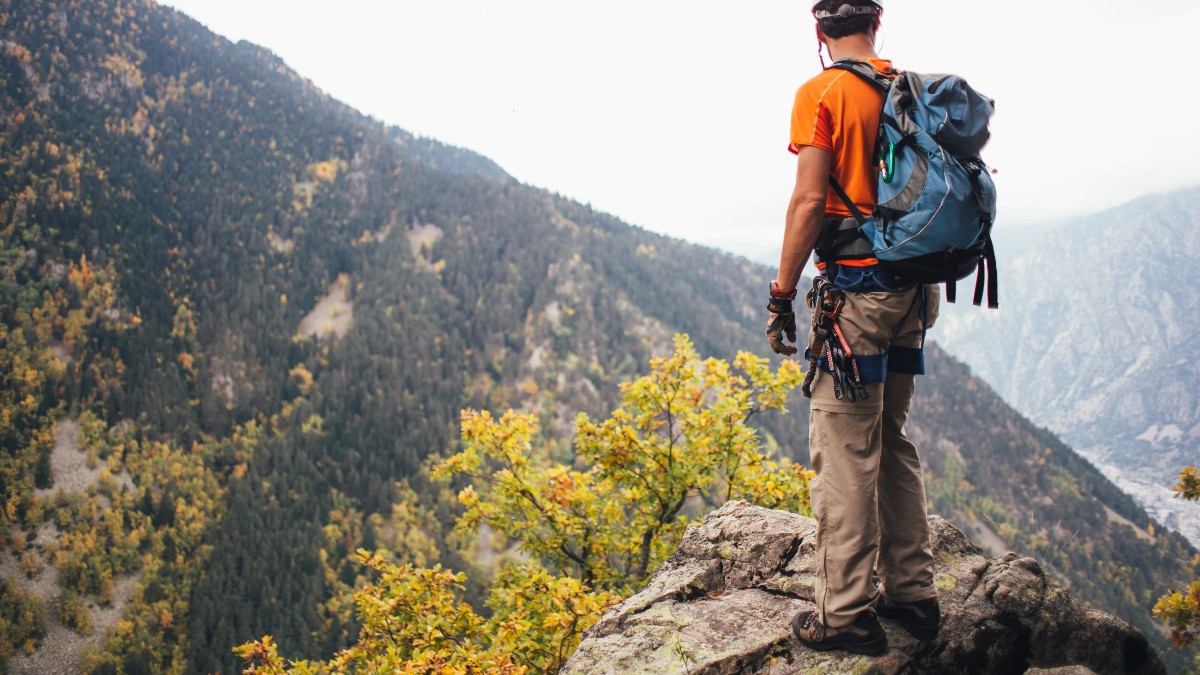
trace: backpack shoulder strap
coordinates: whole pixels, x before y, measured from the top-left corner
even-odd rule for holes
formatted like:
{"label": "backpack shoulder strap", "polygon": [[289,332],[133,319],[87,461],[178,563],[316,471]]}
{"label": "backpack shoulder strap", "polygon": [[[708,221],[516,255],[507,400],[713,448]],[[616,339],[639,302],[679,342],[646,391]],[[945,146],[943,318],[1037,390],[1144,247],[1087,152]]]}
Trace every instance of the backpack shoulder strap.
{"label": "backpack shoulder strap", "polygon": [[831,173],[828,178],[829,183],[837,195],[847,207],[861,228],[868,221],[861,211]]}
{"label": "backpack shoulder strap", "polygon": [[[851,72],[863,79],[885,93],[890,89],[893,80],[898,73],[892,69],[887,73],[880,73],[867,62],[848,59],[843,59],[832,64],[828,69],[839,69]],[[830,174],[829,182],[834,191],[847,207],[861,227],[867,220],[834,177]]]}
{"label": "backpack shoulder strap", "polygon": [[845,70],[853,73],[885,93],[890,89],[893,79],[899,74],[892,69],[887,73],[880,73],[867,62],[847,59],[843,59],[832,64],[829,68]]}

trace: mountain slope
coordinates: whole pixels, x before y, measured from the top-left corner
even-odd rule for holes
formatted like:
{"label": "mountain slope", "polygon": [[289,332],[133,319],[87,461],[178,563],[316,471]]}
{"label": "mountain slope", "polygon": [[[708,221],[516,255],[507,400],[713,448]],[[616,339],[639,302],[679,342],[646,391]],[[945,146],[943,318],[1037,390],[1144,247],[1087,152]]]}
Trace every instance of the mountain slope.
{"label": "mountain slope", "polygon": [[[61,411],[45,397],[46,419],[91,413],[115,428],[133,428],[139,443],[158,441],[193,450],[227,486],[223,519],[208,525],[208,541],[147,582],[180,589],[185,569],[205,572],[185,601],[171,604],[172,625],[146,624],[156,640],[147,660],[204,671],[237,667],[230,646],[269,631],[309,655],[333,649],[354,634],[343,608],[320,609],[350,565],[344,560],[363,535],[361,522],[346,539],[326,544],[325,528],[348,511],[388,514],[401,480],[411,476],[427,500],[435,497],[416,475],[425,456],[454,447],[459,408],[522,406],[540,411],[565,450],[576,411],[602,412],[617,390],[676,329],[691,329],[704,352],[732,356],[764,281],[761,270],[727,256],[635,230],[609,217],[497,175],[482,158],[388,129],[325,97],[259,47],[225,42],[185,17],[149,3],[15,3],[1,6],[5,24],[5,259],[11,262],[5,306],[16,310],[25,294],[70,286],[58,270],[87,264],[107,271],[117,298],[103,311],[137,320],[116,336],[102,317],[88,340],[68,350],[48,334],[46,349],[60,348],[82,369],[98,353],[113,354],[120,385],[99,393],[82,376],[70,385],[84,392]],[[47,453],[14,440],[21,480],[5,483],[28,529],[36,526],[35,476]],[[135,498],[154,514],[179,501],[162,484],[138,483]],[[325,301],[333,306],[309,338],[300,337],[301,327]],[[127,659],[146,651],[129,635],[111,647]],[[7,313],[13,329],[36,328],[19,313]],[[331,327],[338,315],[351,319],[343,336]],[[802,438],[803,419],[794,417],[790,438]],[[790,447],[788,428],[776,422],[776,434]],[[148,573],[127,564],[113,574]],[[445,563],[466,566],[449,551]]]}
{"label": "mountain slope", "polygon": [[[605,413],[614,403],[620,382],[641,371],[677,330],[689,332],[702,353],[729,358],[740,348],[764,352],[762,292],[772,272],[743,260],[643,231],[551,193],[516,183],[487,159],[385,127],[330,99],[261,48],[216,37],[188,18],[144,0],[38,2],[1,0],[0,309],[13,386],[42,385],[2,404],[23,423],[0,427],[0,529],[22,533],[0,544],[7,562],[31,552],[47,561],[29,585],[58,583],[59,622],[127,604],[83,668],[97,672],[237,671],[231,646],[270,632],[295,656],[327,654],[352,638],[355,627],[345,591],[361,580],[347,557],[357,546],[384,547],[407,559],[474,571],[478,546],[445,540],[455,504],[421,472],[426,457],[455,448],[459,409],[519,407],[539,412],[554,452],[568,457],[575,412]],[[1069,552],[1049,562],[1088,599],[1147,629],[1152,598],[1194,575],[1186,545],[1170,534],[1143,538],[1147,517],[1057,441],[1021,419],[936,349],[912,422],[929,454],[934,503],[969,525],[991,518],[1013,545],[1037,555],[1056,529],[1077,532],[1093,568]],[[75,491],[54,468],[54,435],[79,420],[83,430],[76,460],[95,455],[96,485]],[[805,460],[805,402],[797,396],[792,416],[762,421],[766,442]]]}
{"label": "mountain slope", "polygon": [[943,329],[942,342],[996,387],[1004,398],[1036,422],[1060,434],[1087,456],[1100,463],[1163,522],[1200,542],[1200,509],[1173,499],[1168,489],[1181,467],[1200,462],[1200,366],[1192,356],[1200,351],[1200,196],[1200,187],[1137,200],[1117,209],[1072,221],[1049,233],[1004,269],[1005,303],[1000,312],[956,314]]}

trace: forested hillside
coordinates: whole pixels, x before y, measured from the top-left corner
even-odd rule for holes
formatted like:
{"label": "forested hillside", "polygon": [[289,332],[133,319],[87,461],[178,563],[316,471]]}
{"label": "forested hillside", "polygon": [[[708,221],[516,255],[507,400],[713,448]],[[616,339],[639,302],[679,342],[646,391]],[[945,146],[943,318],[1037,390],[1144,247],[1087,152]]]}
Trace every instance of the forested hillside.
{"label": "forested hillside", "polygon": [[[673,332],[688,331],[701,354],[731,357],[738,348],[764,352],[762,294],[772,271],[729,256],[643,231],[543,190],[521,185],[485,158],[384,126],[329,98],[260,47],[221,39],[186,17],[145,0],[0,0],[0,500],[1,654],[17,672],[80,667],[91,672],[237,672],[231,647],[269,632],[294,656],[326,656],[354,638],[350,592],[366,575],[350,558],[356,547],[383,548],[401,559],[469,572],[469,594],[488,582],[489,543],[450,535],[456,505],[447,488],[427,479],[425,460],[457,449],[459,409],[524,409],[538,414],[551,453],[569,459],[575,413],[605,414],[616,402],[619,383],[645,370],[649,355],[669,352]],[[1021,552],[1042,556],[1089,600],[1151,630],[1147,610],[1159,594],[1194,577],[1190,549],[1175,535],[1149,533],[1147,516],[1050,436],[1027,424],[939,351],[913,417],[930,459],[935,506],[965,523],[989,522]],[[791,416],[763,418],[765,443],[806,461],[804,402],[796,398]]]}

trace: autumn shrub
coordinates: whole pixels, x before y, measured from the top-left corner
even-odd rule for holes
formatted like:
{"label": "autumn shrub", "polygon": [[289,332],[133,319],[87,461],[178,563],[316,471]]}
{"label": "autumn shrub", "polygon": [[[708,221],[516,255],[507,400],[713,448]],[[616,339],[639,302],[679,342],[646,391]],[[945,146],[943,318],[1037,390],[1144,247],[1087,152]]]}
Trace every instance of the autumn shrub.
{"label": "autumn shrub", "polygon": [[372,571],[374,582],[356,594],[359,640],[328,662],[286,661],[269,636],[235,650],[250,664],[246,672],[361,672],[516,673],[557,671],[577,645],[581,635],[611,605],[637,590],[677,546],[687,526],[712,508],[732,499],[745,499],[759,505],[810,514],[808,484],[813,474],[801,466],[768,457],[748,420],[769,410],[780,411],[804,375],[794,362],[785,362],[773,373],[764,359],[742,352],[731,363],[713,358],[701,359],[687,336],[676,336],[673,354],[650,361],[650,373],[622,386],[622,404],[604,421],[594,421],[583,413],[576,419],[575,458],[569,465],[548,460],[551,453],[533,443],[540,431],[536,415],[509,411],[497,418],[485,411],[465,410],[461,416],[463,450],[434,466],[434,477],[464,483],[458,497],[464,509],[456,527],[469,534],[485,526],[519,544],[527,562],[502,566],[485,601],[491,613],[486,619],[462,600],[464,574],[391,563],[380,554],[359,550],[359,562]]}
{"label": "autumn shrub", "polygon": [[32,653],[41,639],[45,636],[48,625],[48,612],[44,602],[37,596],[23,592],[14,579],[9,578],[0,581],[0,672],[6,672],[6,660],[18,651]]}
{"label": "autumn shrub", "polygon": [[91,613],[85,601],[76,594],[65,590],[60,596],[55,607],[57,619],[67,627],[84,636],[90,636],[93,632],[94,626]]}
{"label": "autumn shrub", "polygon": [[26,578],[32,578],[38,575],[42,568],[42,562],[40,557],[35,551],[28,551],[19,558],[19,568]]}
{"label": "autumn shrub", "polygon": [[[1186,590],[1169,592],[1159,599],[1153,609],[1153,614],[1170,627],[1172,644],[1177,647],[1190,647],[1200,641],[1200,581],[1193,581]],[[1176,493],[1176,497],[1191,501],[1200,500],[1200,472],[1194,467],[1186,467],[1180,472],[1177,484],[1172,488]],[[1200,651],[1195,656],[1196,665],[1200,669]]]}

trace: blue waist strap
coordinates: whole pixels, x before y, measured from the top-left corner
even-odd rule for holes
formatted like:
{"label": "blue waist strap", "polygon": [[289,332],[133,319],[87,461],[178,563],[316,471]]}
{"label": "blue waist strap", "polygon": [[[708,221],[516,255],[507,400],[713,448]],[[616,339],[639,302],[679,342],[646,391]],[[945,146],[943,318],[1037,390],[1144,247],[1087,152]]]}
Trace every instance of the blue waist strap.
{"label": "blue waist strap", "polygon": [[[877,383],[885,381],[887,371],[902,374],[925,375],[923,348],[892,346],[888,353],[864,356],[860,355],[855,356],[860,375],[864,383]],[[818,360],[818,366],[826,372],[831,372],[827,355]],[[805,358],[811,358],[811,350],[806,349]]]}

